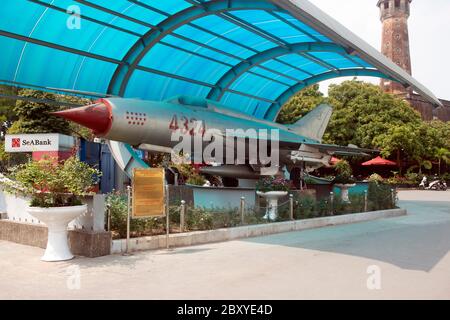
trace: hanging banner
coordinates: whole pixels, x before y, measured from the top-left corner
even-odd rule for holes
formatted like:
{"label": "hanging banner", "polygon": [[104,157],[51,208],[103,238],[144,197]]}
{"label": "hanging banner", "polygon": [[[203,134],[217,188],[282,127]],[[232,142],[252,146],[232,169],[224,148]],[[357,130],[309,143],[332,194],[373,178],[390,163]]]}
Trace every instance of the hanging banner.
{"label": "hanging banner", "polygon": [[132,189],[132,218],[144,218],[165,216],[165,177],[163,168],[154,168],[144,169],[136,168],[133,170]]}

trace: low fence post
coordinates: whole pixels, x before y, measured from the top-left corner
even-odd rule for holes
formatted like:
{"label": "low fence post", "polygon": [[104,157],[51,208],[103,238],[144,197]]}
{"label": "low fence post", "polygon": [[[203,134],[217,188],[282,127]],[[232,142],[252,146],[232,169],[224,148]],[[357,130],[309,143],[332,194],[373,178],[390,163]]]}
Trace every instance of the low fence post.
{"label": "low fence post", "polygon": [[330,215],[334,215],[334,193],[332,192],[330,192]]}
{"label": "low fence post", "polygon": [[241,223],[241,225],[244,225],[245,206],[245,197],[241,197],[240,206]]}
{"label": "low fence post", "polygon": [[364,192],[364,212],[367,212],[368,210],[368,192],[366,189]]}
{"label": "low fence post", "polygon": [[396,204],[395,193],[395,189],[391,189],[392,206],[394,209]]}
{"label": "low fence post", "polygon": [[111,230],[111,205],[109,204],[106,205],[107,213],[107,231],[110,232]]}
{"label": "low fence post", "polygon": [[293,194],[291,194],[289,195],[290,211],[290,220],[293,221],[294,219],[294,198]]}
{"label": "low fence post", "polygon": [[127,208],[127,230],[126,249],[125,254],[129,254],[129,250],[130,234],[131,213],[131,197],[132,195],[131,190],[131,186],[127,186],[127,195],[128,199]]}
{"label": "low fence post", "polygon": [[185,228],[185,217],[186,203],[183,199],[181,202],[180,209],[180,232],[183,233]]}

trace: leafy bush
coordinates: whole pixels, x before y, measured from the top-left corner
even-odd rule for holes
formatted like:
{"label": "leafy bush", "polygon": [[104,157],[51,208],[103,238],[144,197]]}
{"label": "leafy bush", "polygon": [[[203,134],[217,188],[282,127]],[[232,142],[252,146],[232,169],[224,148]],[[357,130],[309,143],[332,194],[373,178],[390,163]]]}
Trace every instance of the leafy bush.
{"label": "leafy bush", "polygon": [[81,205],[80,197],[89,194],[93,186],[98,182],[101,172],[80,161],[76,157],[72,157],[64,161],[58,162],[53,159],[46,159],[38,161],[30,161],[25,164],[17,166],[11,170],[12,174],[12,179],[16,181],[19,192],[32,196],[31,207],[55,207]]}
{"label": "leafy bush", "polygon": [[[107,196],[106,201],[107,206],[110,213],[111,225],[111,230],[121,238],[126,238],[127,232],[128,201],[126,195],[118,193],[112,193]],[[156,233],[162,233],[165,229],[166,224],[165,217],[152,217],[154,218],[138,219],[130,219],[130,233],[134,236],[139,236]],[[170,210],[171,223],[179,223],[179,213],[177,217],[178,208],[171,207]]]}
{"label": "leafy bush", "polygon": [[[350,195],[350,203],[344,203],[339,196],[334,198],[332,203],[329,198],[317,201],[312,197],[301,195],[294,195],[294,219],[299,220],[335,215],[364,212],[364,195]],[[241,216],[239,208],[205,208],[186,206],[185,231],[196,231],[236,227],[242,225]],[[111,226],[115,236],[126,238],[127,200],[125,195],[112,194],[106,199],[111,211]],[[391,190],[387,184],[371,183],[369,187],[369,197],[368,210],[380,210],[389,209],[395,206],[392,201]],[[165,217],[144,219],[131,219],[131,236],[156,235],[165,233],[166,221]],[[264,207],[257,209],[253,208],[245,210],[244,225],[251,225],[269,223],[263,218],[266,212]],[[180,205],[170,206],[170,217],[171,233],[177,232],[180,221]],[[290,208],[288,203],[279,206],[277,222],[290,220]]]}
{"label": "leafy bush", "polygon": [[257,190],[261,192],[280,191],[289,191],[291,188],[291,182],[286,180],[283,178],[269,177],[265,177],[257,182],[256,187]]}
{"label": "leafy bush", "polygon": [[406,180],[407,178],[407,183],[410,184],[418,184],[420,181],[421,177],[422,176],[417,173],[411,172],[405,175]]}
{"label": "leafy bush", "polygon": [[340,160],[335,166],[335,169],[337,173],[336,178],[335,176],[334,183],[337,184],[351,184],[356,182],[352,175],[352,169],[348,161],[344,160]]}
{"label": "leafy bush", "polygon": [[[218,208],[214,209],[207,209],[213,213],[213,225],[214,229],[221,228],[227,228],[239,226],[241,223],[241,216],[238,208],[232,209],[227,209]],[[246,211],[244,217],[246,223],[250,223],[247,218],[250,217]]]}
{"label": "leafy bush", "polygon": [[382,183],[378,183],[370,182],[368,190],[368,206],[370,211],[382,210],[391,209],[395,208],[396,204],[395,205],[396,195],[396,191],[392,192],[391,186]]}
{"label": "leafy bush", "polygon": [[187,226],[189,230],[209,230],[213,229],[214,222],[213,219],[213,213],[209,210],[204,208],[194,207],[188,207],[186,220]]}
{"label": "leafy bush", "polygon": [[26,162],[30,161],[30,155],[26,153],[9,153],[5,151],[5,144],[4,142],[0,142],[0,172],[7,174],[7,172],[11,167],[26,163]]}
{"label": "leafy bush", "polygon": [[307,219],[312,218],[316,216],[316,209],[315,211],[316,202],[313,198],[309,197],[299,197],[301,198],[296,198],[294,202],[294,218],[298,220],[303,219]]}
{"label": "leafy bush", "polygon": [[197,174],[193,174],[187,179],[186,183],[191,185],[202,186],[206,183],[206,182],[205,178],[201,175]]}
{"label": "leafy bush", "polygon": [[375,173],[371,175],[368,179],[369,182],[372,182],[381,183],[385,180],[378,174]]}
{"label": "leafy bush", "polygon": [[334,197],[333,202],[333,209],[334,215],[341,215],[355,213],[363,212],[364,210],[364,195],[358,194],[350,194],[349,197],[350,202],[344,202],[341,197]]}
{"label": "leafy bush", "polygon": [[404,177],[397,174],[392,177],[391,177],[386,180],[387,184],[392,185],[412,185],[417,183],[413,181],[412,181],[405,177]]}

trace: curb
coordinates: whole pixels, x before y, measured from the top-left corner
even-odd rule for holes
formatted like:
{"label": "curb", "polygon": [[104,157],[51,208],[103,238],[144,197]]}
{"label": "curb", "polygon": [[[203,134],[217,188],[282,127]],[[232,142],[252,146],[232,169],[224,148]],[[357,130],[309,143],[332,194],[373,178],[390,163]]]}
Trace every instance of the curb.
{"label": "curb", "polygon": [[[187,233],[171,234],[169,240],[170,247],[183,247],[211,243],[228,241],[288,232],[319,228],[331,226],[364,222],[407,215],[406,209],[394,209],[390,210],[385,210],[343,215],[275,223],[245,226],[232,228],[225,228],[213,230],[189,232]],[[129,246],[130,252],[137,251],[166,249],[166,235],[157,235],[130,239]],[[112,240],[111,254],[118,254],[125,253],[126,249],[126,239]]]}

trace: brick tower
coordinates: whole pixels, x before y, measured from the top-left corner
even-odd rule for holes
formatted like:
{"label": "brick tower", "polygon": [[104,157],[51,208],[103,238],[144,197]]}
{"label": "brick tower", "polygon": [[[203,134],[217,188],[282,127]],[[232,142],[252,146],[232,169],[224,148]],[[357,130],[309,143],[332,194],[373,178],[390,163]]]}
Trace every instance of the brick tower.
{"label": "brick tower", "polygon": [[[379,0],[377,5],[380,9],[381,15],[381,20],[383,25],[382,44],[382,53],[391,60],[410,74],[412,73],[411,66],[408,26],[408,20],[410,13],[410,4],[412,0]],[[407,96],[408,93],[411,94],[411,92],[397,82],[384,79],[381,82],[381,87],[384,91],[402,96]]]}

